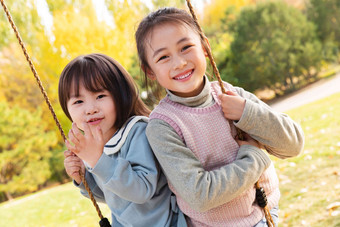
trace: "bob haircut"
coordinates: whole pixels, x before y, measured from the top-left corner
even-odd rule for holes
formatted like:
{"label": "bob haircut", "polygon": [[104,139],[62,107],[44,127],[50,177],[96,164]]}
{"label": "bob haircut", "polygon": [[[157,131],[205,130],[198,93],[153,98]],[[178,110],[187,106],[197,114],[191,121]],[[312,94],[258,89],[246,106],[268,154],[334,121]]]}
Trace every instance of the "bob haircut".
{"label": "bob haircut", "polygon": [[117,118],[114,127],[119,128],[132,116],[139,115],[148,116],[150,111],[140,98],[138,94],[138,90],[135,83],[129,73],[115,60],[103,54],[95,53],[94,54],[82,55],[74,59],[66,65],[61,74],[59,81],[58,94],[59,92],[59,101],[62,108],[67,117],[72,121],[72,120],[67,107],[67,103],[70,98],[72,85],[76,96],[79,96],[79,86],[81,82],[87,90],[93,92],[98,92],[106,89],[112,95],[116,109]]}

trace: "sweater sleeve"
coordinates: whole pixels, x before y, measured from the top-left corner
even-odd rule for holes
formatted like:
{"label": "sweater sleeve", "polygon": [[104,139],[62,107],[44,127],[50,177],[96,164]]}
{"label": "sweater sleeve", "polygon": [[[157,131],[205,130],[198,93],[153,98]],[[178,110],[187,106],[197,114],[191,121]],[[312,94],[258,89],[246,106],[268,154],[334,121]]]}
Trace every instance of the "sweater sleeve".
{"label": "sweater sleeve", "polygon": [[[102,191],[98,186],[95,181],[91,173],[89,173],[86,169],[85,174],[85,179],[96,201],[99,202],[105,203],[105,199]],[[73,180],[73,184],[80,189],[81,194],[86,197],[89,198],[91,198],[90,197],[82,181],[79,185]]]}
{"label": "sweater sleeve", "polygon": [[149,142],[168,180],[172,185],[177,193],[185,200],[192,209],[203,212],[221,205],[228,202],[238,196],[247,189],[253,186],[263,172],[270,164],[270,159],[263,151],[253,146],[247,145],[241,146],[235,161],[218,169],[210,171],[205,171],[201,164],[191,150],[186,146],[173,128],[165,122],[159,119],[151,119],[148,125],[146,132]]}
{"label": "sweater sleeve", "polygon": [[152,151],[145,134],[146,123],[136,123],[130,131],[126,141],[122,147],[120,153],[120,157],[114,159],[104,153],[102,155],[94,168],[90,172],[98,177],[103,183],[106,193],[110,192],[124,199],[138,204],[142,204],[151,199],[155,192],[157,187],[157,182],[159,175],[158,167]]}
{"label": "sweater sleeve", "polygon": [[235,87],[238,94],[246,99],[246,103],[245,108],[240,120],[234,125],[244,131],[265,146],[266,150],[271,154],[282,159],[295,156],[301,153],[304,145],[304,134],[300,126],[295,122],[286,114],[277,112],[259,99],[253,94],[239,87]]}

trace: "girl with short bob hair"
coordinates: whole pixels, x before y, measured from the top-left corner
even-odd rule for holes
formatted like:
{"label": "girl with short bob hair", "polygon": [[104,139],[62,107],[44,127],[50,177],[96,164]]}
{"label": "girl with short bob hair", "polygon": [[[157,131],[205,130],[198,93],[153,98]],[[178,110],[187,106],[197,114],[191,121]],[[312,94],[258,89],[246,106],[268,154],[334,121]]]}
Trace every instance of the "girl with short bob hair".
{"label": "girl with short bob hair", "polygon": [[64,153],[65,158],[64,165],[67,173],[73,180],[75,186],[79,188],[82,194],[88,198],[88,194],[80,177],[80,170],[83,174],[96,200],[107,204],[111,210],[112,226],[139,226],[143,227],[156,226],[186,226],[184,215],[178,209],[175,198],[168,187],[166,179],[154,157],[145,134],[148,118],[149,110],[138,96],[138,91],[134,82],[129,74],[117,61],[103,54],[90,54],[75,58],[66,66],[61,74],[59,84],[59,97],[60,103],[65,113],[72,122],[72,127],[68,135],[69,139],[65,142],[68,149]]}
{"label": "girl with short bob hair", "polygon": [[70,97],[71,85],[78,96],[79,92],[79,83],[73,83],[73,81],[82,81],[86,89],[93,92],[99,91],[102,89],[108,90],[114,98],[115,105],[120,107],[116,110],[117,118],[115,123],[115,127],[120,128],[127,120],[129,118],[134,115],[149,116],[150,111],[140,98],[138,94],[138,90],[132,78],[126,70],[114,59],[102,54],[94,53],[95,54],[83,55],[72,60],[64,69],[60,77],[59,84],[59,96],[60,104],[64,112],[71,121],[72,121],[71,117],[67,108],[67,102]]}

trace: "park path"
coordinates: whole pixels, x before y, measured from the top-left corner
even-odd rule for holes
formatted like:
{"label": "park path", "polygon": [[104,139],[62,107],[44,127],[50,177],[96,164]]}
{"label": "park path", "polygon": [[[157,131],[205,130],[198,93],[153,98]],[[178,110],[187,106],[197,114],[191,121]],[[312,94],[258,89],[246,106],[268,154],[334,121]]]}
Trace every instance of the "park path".
{"label": "park path", "polygon": [[321,99],[333,94],[340,92],[340,73],[337,73],[336,75],[330,78],[324,79],[307,86],[306,87],[284,97],[280,98],[269,104],[273,109],[279,112],[284,112],[289,110],[311,102]]}

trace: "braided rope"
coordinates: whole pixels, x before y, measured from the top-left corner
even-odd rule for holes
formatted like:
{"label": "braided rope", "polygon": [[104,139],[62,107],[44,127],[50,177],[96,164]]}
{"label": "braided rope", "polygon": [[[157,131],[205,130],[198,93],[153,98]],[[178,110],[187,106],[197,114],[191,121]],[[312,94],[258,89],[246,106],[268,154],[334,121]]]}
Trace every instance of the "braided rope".
{"label": "braided rope", "polygon": [[[268,227],[275,227],[275,225],[270,213],[268,208],[267,205],[262,209],[264,210],[265,218],[266,218]],[[255,183],[255,188],[258,189],[260,189],[260,186],[258,182]]]}
{"label": "braided rope", "polygon": [[[209,44],[205,35],[201,27],[198,22],[198,20],[192,5],[190,0],[186,0],[187,4],[188,7],[196,25],[199,30],[200,38],[201,36],[202,40],[205,40],[207,48],[207,54],[210,62],[213,68],[213,72],[220,86],[221,90],[223,94],[227,94],[226,93],[220,74],[216,64],[214,60],[212,52]],[[244,140],[244,136],[242,131],[240,129],[236,128],[236,134],[237,132],[236,138],[242,140]],[[229,120],[229,124],[232,124],[232,122],[233,121]]]}
{"label": "braided rope", "polygon": [[[17,28],[5,3],[4,4],[4,0],[0,0],[2,6],[4,10],[8,20],[11,25],[13,29],[17,39],[20,45],[32,72],[40,89],[41,93],[42,93],[45,100],[57,126],[64,141],[67,139],[59,121],[52,106],[45,90],[35,68],[31,59],[28,54]],[[89,195],[92,202],[95,207],[99,217],[103,220],[103,216],[98,205],[95,200],[93,195],[89,187],[84,175],[80,171],[80,175],[83,183]]]}
{"label": "braided rope", "polygon": [[207,50],[208,57],[211,63],[213,68],[213,72],[218,81],[221,88],[222,93],[224,94],[226,93],[225,89],[223,85],[222,78],[221,80],[220,74],[213,57],[210,46],[205,35],[204,34],[202,29],[198,22],[198,20],[195,13],[192,5],[190,1],[191,0],[187,0],[187,5],[198,29],[199,29],[200,35],[203,41],[204,40],[205,40],[207,48],[206,52]]}
{"label": "braided rope", "polygon": [[[197,27],[198,27],[200,34],[201,38],[206,41],[207,51],[208,57],[213,68],[213,72],[218,81],[221,88],[222,93],[226,93],[224,88],[223,83],[212,54],[210,46],[205,35],[204,34],[202,29],[198,22],[196,15],[190,0],[186,0],[187,4],[188,7]],[[273,227],[275,226],[272,219],[267,206],[266,205],[263,209],[267,221],[268,227]],[[237,139],[244,140],[244,136],[242,131],[240,129],[236,128],[237,133],[236,137]],[[254,187],[258,188],[260,187],[258,182],[256,182]],[[233,124],[232,123],[229,119],[229,124]]]}

